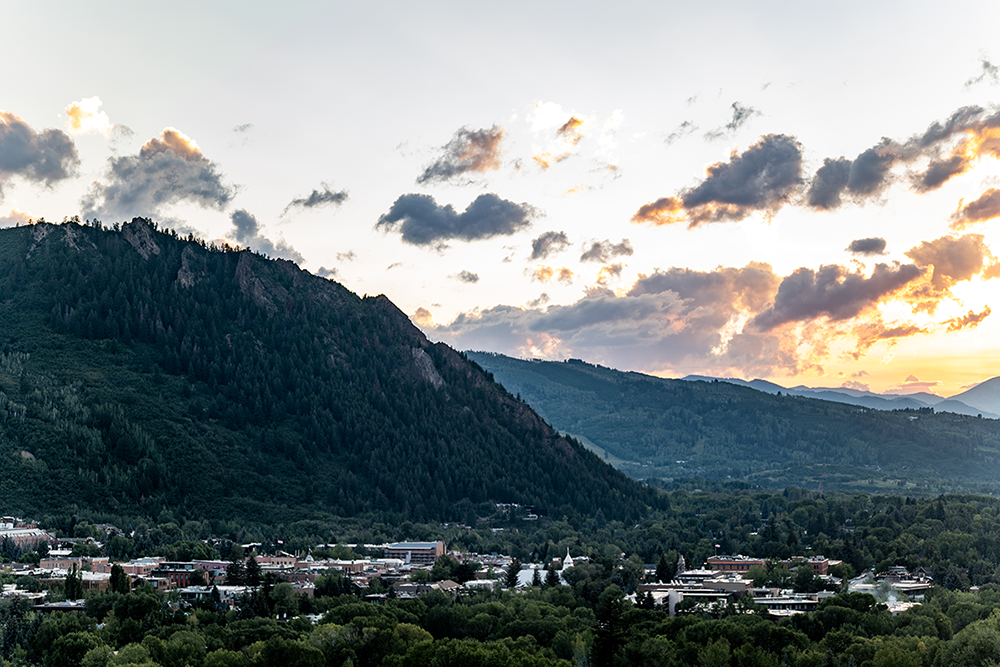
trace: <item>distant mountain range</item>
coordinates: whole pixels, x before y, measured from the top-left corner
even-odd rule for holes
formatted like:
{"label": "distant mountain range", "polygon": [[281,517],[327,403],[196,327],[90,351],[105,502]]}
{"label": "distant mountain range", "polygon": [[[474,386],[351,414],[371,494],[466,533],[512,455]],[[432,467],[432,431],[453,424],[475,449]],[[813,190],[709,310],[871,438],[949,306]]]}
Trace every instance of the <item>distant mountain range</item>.
{"label": "distant mountain range", "polygon": [[883,394],[846,388],[811,388],[803,385],[787,388],[769,381],[757,379],[749,381],[733,378],[720,378],[698,375],[690,375],[681,379],[692,381],[722,381],[748,387],[771,394],[781,393],[809,397],[861,406],[879,410],[914,409],[932,407],[937,411],[996,419],[1000,419],[1000,377],[990,379],[968,390],[950,398],[945,398],[924,392],[903,395]]}
{"label": "distant mountain range", "polygon": [[[668,479],[699,477],[745,480],[775,489],[793,485],[809,488],[935,493],[965,491],[985,493],[1000,492],[1000,420],[983,418],[992,412],[977,410],[973,415],[944,410],[965,401],[941,400],[931,407],[932,395],[888,397],[847,390],[788,388],[760,380],[748,382],[706,378],[667,379],[616,370],[576,360],[561,362],[519,360],[493,353],[467,352],[467,357],[489,371],[507,390],[523,399],[558,430],[574,435],[614,466],[634,477]],[[991,381],[964,395],[980,402],[997,383]]]}

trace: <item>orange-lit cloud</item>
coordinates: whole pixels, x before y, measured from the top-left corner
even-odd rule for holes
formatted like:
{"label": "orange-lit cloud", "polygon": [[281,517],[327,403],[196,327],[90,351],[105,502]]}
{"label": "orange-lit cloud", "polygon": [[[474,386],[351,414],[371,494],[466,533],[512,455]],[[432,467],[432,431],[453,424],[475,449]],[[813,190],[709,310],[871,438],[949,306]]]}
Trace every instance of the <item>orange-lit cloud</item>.
{"label": "orange-lit cloud", "polygon": [[31,223],[33,219],[31,215],[27,212],[12,208],[6,216],[0,216],[0,228],[7,227],[12,227]]}
{"label": "orange-lit cloud", "polygon": [[940,300],[951,297],[951,289],[956,283],[970,280],[975,276],[981,274],[995,263],[995,258],[985,243],[982,234],[967,234],[959,237],[946,236],[930,241],[926,241],[904,253],[908,257],[920,268],[928,270],[921,281],[916,281],[910,287],[905,297],[916,312],[923,311],[934,313]]}
{"label": "orange-lit cloud", "polygon": [[633,222],[650,222],[658,225],[687,222],[689,229],[710,222],[740,221],[758,211],[771,216],[798,191],[802,184],[802,147],[792,136],[771,134],[763,137],[741,154],[734,152],[728,162],[718,162],[708,167],[706,178],[697,186],[681,191],[677,196],[665,197],[641,207],[632,218]]}
{"label": "orange-lit cloud", "polygon": [[991,314],[991,309],[987,306],[979,314],[971,310],[965,315],[961,317],[952,318],[946,321],[947,327],[947,331],[951,332],[960,330],[969,327],[976,327],[987,317]]}
{"label": "orange-lit cloud", "polygon": [[573,112],[565,112],[559,104],[538,102],[528,115],[534,132],[548,135],[545,147],[534,149],[533,161],[544,170],[577,154],[581,142],[589,133],[596,119]]}
{"label": "orange-lit cloud", "polygon": [[614,263],[601,268],[596,279],[597,284],[603,286],[610,280],[615,279],[619,279],[621,276],[625,265],[622,263]]}
{"label": "orange-lit cloud", "polygon": [[963,229],[972,224],[1000,217],[1000,191],[996,188],[989,188],[976,200],[966,205],[960,202],[958,210],[953,214],[951,228],[958,230]]}
{"label": "orange-lit cloud", "polygon": [[527,270],[526,273],[534,280],[538,282],[550,282],[554,280],[567,284],[571,283],[575,273],[567,267],[555,268],[550,266],[540,265],[533,270]]}
{"label": "orange-lit cloud", "polygon": [[413,316],[412,315],[412,320],[416,325],[424,327],[430,327],[434,325],[432,313],[424,307],[418,307]]}
{"label": "orange-lit cloud", "polygon": [[151,139],[140,149],[139,157],[145,159],[150,159],[159,154],[171,151],[176,155],[190,162],[205,160],[204,155],[194,140],[175,128],[169,127],[163,130],[160,137]]}
{"label": "orange-lit cloud", "polygon": [[443,149],[443,155],[427,167],[417,179],[417,183],[422,184],[437,182],[452,181],[467,174],[481,174],[499,169],[502,164],[503,155],[501,145],[505,132],[502,127],[495,125],[488,129],[471,130],[467,127],[461,127]]}
{"label": "orange-lit cloud", "polygon": [[115,127],[111,122],[107,114],[100,109],[102,103],[99,97],[85,98],[73,103],[66,107],[65,112],[67,116],[67,126],[71,132],[78,134],[93,133],[98,133],[108,137]]}

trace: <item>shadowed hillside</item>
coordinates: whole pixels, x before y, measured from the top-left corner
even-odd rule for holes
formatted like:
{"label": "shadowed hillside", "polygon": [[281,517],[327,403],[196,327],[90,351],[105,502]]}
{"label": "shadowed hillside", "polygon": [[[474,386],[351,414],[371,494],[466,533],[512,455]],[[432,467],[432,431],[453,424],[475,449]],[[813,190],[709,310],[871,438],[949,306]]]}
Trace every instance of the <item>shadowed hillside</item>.
{"label": "shadowed hillside", "polygon": [[561,515],[591,515],[597,511],[635,519],[660,502],[655,491],[632,482],[575,443],[561,437],[524,404],[511,397],[482,370],[445,345],[430,343],[386,297],[360,298],[339,284],[302,271],[293,264],[159,232],[154,224],[137,218],[120,229],[46,224],[0,230],[0,499],[7,510],[33,514],[105,511],[121,515],[220,516],[278,523],[309,517],[340,516],[425,520],[470,519],[496,502],[516,502]]}

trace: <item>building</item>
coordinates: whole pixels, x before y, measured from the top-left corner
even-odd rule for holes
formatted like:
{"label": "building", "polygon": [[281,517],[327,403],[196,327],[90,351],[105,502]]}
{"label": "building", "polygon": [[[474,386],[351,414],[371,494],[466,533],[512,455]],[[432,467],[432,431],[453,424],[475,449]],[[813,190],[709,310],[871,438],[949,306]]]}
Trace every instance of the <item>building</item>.
{"label": "building", "polygon": [[764,559],[753,558],[740,555],[734,556],[718,556],[708,557],[707,562],[710,569],[716,571],[746,573],[752,566],[758,566],[765,567],[766,564]]}
{"label": "building", "polygon": [[397,558],[403,560],[407,564],[434,564],[439,557],[445,554],[446,550],[444,541],[436,542],[401,542],[388,545],[386,553],[386,558]]}

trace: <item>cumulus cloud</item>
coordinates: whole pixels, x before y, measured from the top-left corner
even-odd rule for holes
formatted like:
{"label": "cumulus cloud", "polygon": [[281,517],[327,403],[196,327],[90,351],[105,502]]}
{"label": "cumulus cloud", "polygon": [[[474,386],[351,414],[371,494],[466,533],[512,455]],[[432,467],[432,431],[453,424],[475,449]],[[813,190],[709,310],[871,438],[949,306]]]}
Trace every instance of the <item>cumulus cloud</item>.
{"label": "cumulus cloud", "polygon": [[967,234],[959,237],[946,236],[930,241],[926,241],[904,253],[908,257],[919,267],[932,269],[929,280],[932,287],[939,293],[943,293],[957,282],[970,280],[974,276],[982,272],[985,266],[993,262],[995,258],[985,243],[983,234]]}
{"label": "cumulus cloud", "polygon": [[443,154],[434,162],[428,166],[416,180],[418,184],[450,181],[468,174],[480,174],[499,169],[502,163],[501,143],[504,136],[504,129],[494,124],[490,129],[471,130],[467,127],[460,128],[443,148]]}
{"label": "cumulus cloud", "polygon": [[961,317],[952,318],[946,321],[947,331],[951,332],[960,330],[965,328],[978,326],[983,320],[991,314],[991,310],[987,305],[982,312],[977,313],[973,310],[969,310],[967,314]]}
{"label": "cumulus cloud", "polygon": [[621,256],[631,256],[634,251],[630,243],[629,239],[625,238],[618,245],[608,240],[591,242],[588,247],[586,245],[580,259],[581,262],[596,262],[607,263],[613,258]]}
{"label": "cumulus cloud", "polygon": [[0,202],[3,198],[3,188],[9,180],[16,178],[50,187],[61,181],[75,176],[80,163],[76,148],[70,137],[60,130],[50,128],[37,132],[16,114],[0,110]]}
{"label": "cumulus cloud", "polygon": [[871,238],[857,239],[852,241],[846,250],[855,254],[867,256],[884,254],[887,244],[884,238],[873,237]]}
{"label": "cumulus cloud", "polygon": [[427,309],[423,307],[418,307],[411,320],[418,326],[433,326],[433,317],[431,312]]}
{"label": "cumulus cloud", "polygon": [[570,245],[569,239],[566,233],[561,231],[548,231],[543,233],[532,241],[532,251],[530,259],[533,261],[544,259],[553,254],[560,252]]}
{"label": "cumulus cloud", "polygon": [[970,78],[965,84],[966,88],[985,81],[994,84],[1000,83],[1000,67],[991,63],[989,60],[984,57],[980,60],[981,70],[978,76]]}
{"label": "cumulus cloud", "polygon": [[501,236],[509,236],[529,227],[539,213],[535,208],[525,203],[520,204],[505,200],[492,193],[479,195],[461,214],[450,205],[439,206],[432,196],[421,194],[408,194],[400,196],[394,203],[388,212],[379,218],[375,228],[387,231],[398,231],[403,241],[411,245],[428,246],[441,250],[447,247],[445,241],[455,239],[467,242]]}
{"label": "cumulus cloud", "polygon": [[332,190],[326,183],[321,183],[322,189],[313,189],[311,193],[306,197],[293,199],[285,208],[282,214],[284,216],[291,208],[304,208],[308,209],[341,204],[348,199],[348,193],[346,190],[336,191]]}
{"label": "cumulus cloud", "polygon": [[238,209],[231,214],[231,219],[234,229],[232,233],[233,237],[238,244],[256,251],[271,258],[289,259],[297,263],[302,263],[304,259],[301,254],[281,239],[276,244],[261,234],[262,229],[256,218],[244,209]]}
{"label": "cumulus cloud", "polygon": [[12,208],[6,216],[0,216],[0,228],[12,227],[29,224],[33,220],[31,215],[27,212]]}
{"label": "cumulus cloud", "polygon": [[[853,160],[842,157],[834,159],[827,158],[812,179],[806,194],[807,205],[816,209],[827,210],[838,208],[843,203],[845,194],[858,204],[876,197],[893,181],[893,166],[928,158],[927,168],[912,175],[913,190],[922,193],[937,189],[953,177],[967,171],[977,159],[984,155],[996,156],[1000,148],[1000,136],[997,129],[1000,124],[1000,115],[988,116],[986,110],[980,107],[972,106],[958,109],[944,122],[933,122],[925,132],[900,143],[885,137],[874,146],[864,151]],[[957,136],[959,141],[945,154],[948,143],[954,141]]]}
{"label": "cumulus cloud", "polygon": [[335,278],[339,273],[338,268],[332,268],[320,267],[315,273],[317,276],[329,279]]}
{"label": "cumulus cloud", "polygon": [[107,138],[115,128],[107,114],[100,109],[102,103],[99,97],[84,98],[67,106],[65,110],[67,117],[67,126],[70,131],[76,134],[96,133],[101,134]]}
{"label": "cumulus cloud", "polygon": [[989,188],[977,199],[966,205],[961,201],[957,211],[953,214],[951,226],[954,229],[962,229],[972,224],[1000,217],[1000,191],[996,188]]}
{"label": "cumulus cloud", "polygon": [[625,265],[622,263],[615,263],[602,267],[597,276],[596,283],[601,286],[605,286],[611,279],[619,279],[621,276]]}
{"label": "cumulus cloud", "polygon": [[235,187],[225,184],[215,163],[205,157],[195,141],[174,128],[166,128],[159,137],[155,137],[142,146],[138,154],[110,158],[103,182],[96,180],[81,202],[87,217],[97,216],[103,218],[130,218],[134,216],[162,217],[162,211],[165,206],[186,202],[221,211],[231,202],[236,193]]}
{"label": "cumulus cloud", "polygon": [[462,270],[454,277],[461,282],[468,283],[475,283],[480,280],[479,275],[470,271],[466,270]]}
{"label": "cumulus cloud", "polygon": [[899,291],[909,283],[922,275],[923,271],[914,264],[894,265],[878,263],[870,277],[857,272],[849,272],[845,267],[837,265],[826,265],[815,271],[808,268],[800,268],[782,280],[772,306],[756,315],[751,321],[751,326],[761,331],[769,331],[784,324],[811,320],[824,316],[834,321],[853,318]]}
{"label": "cumulus cloud", "polygon": [[701,183],[674,196],[663,198],[640,208],[632,218],[632,222],[661,224],[687,222],[689,229],[708,222],[739,221],[758,211],[773,215],[794,194],[801,184],[802,158],[801,145],[793,138],[786,135],[766,135],[741,154],[734,154],[728,162],[719,162],[707,168],[707,176]]}

